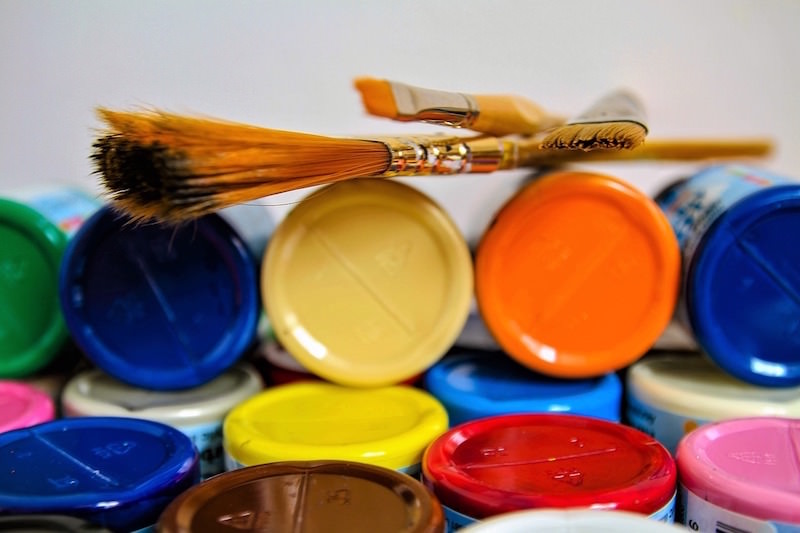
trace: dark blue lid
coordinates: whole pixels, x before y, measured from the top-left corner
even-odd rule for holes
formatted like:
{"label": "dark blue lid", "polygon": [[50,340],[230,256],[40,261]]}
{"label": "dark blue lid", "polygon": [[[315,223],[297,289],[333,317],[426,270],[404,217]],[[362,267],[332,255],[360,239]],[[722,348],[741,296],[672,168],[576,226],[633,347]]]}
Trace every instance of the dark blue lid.
{"label": "dark blue lid", "polygon": [[717,219],[703,237],[687,273],[687,308],[692,328],[699,344],[723,370],[744,381],[763,386],[800,386],[800,184],[775,186],[752,194],[734,204]]}
{"label": "dark blue lid", "polygon": [[502,352],[463,351],[449,354],[426,372],[424,381],[426,389],[442,403],[448,412],[451,427],[469,420],[495,415],[537,412],[565,412],[618,421],[620,417],[622,386],[619,378],[614,372],[601,377],[589,379],[558,379],[539,374],[517,363]]}
{"label": "dark blue lid", "polygon": [[0,434],[0,514],[42,513],[69,514],[112,529],[130,531],[154,524],[162,511],[176,496],[200,481],[198,455],[189,437],[169,426],[153,421],[114,417],[83,417],[59,420]]}
{"label": "dark blue lid", "polygon": [[219,215],[210,215],[179,227],[133,223],[106,206],[87,221],[67,247],[62,264],[59,283],[60,299],[68,329],[76,342],[90,360],[113,377],[138,387],[167,390],[194,387],[212,380],[234,364],[254,341],[260,306],[255,260],[235,230]]}

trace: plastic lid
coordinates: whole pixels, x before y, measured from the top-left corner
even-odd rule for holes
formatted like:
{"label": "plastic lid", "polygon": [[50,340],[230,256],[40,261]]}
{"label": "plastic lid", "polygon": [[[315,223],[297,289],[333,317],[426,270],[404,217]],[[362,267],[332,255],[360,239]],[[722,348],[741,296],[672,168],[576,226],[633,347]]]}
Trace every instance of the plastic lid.
{"label": "plastic lid", "polygon": [[10,381],[0,381],[0,433],[31,426],[54,419],[55,414],[54,403],[50,396],[36,388],[25,383]]}
{"label": "plastic lid", "polygon": [[580,380],[575,379],[567,380],[547,377],[520,365],[501,352],[473,352],[461,351],[447,356],[428,371],[425,377],[425,388],[445,405],[452,426],[474,419],[493,415],[532,412],[568,412],[619,421],[622,390],[620,379],[613,372],[599,378]]}
{"label": "plastic lid", "polygon": [[800,387],[788,388],[773,388],[759,387],[736,379],[721,370],[705,357],[697,353],[679,354],[651,354],[629,367],[627,374],[627,393],[650,405],[672,412],[708,420],[749,416],[781,416],[800,418]]}
{"label": "plastic lid", "polygon": [[441,506],[422,484],[409,476],[387,469],[364,464],[333,461],[314,462],[286,462],[254,466],[218,475],[189,490],[176,499],[165,511],[159,520],[158,529],[161,533],[199,533],[220,531],[221,526],[250,531],[290,531],[298,533],[324,532],[328,533],[381,532],[436,533],[445,530]]}
{"label": "plastic lid", "polygon": [[734,419],[708,424],[697,428],[682,439],[677,449],[677,462],[682,485],[702,499],[731,511],[760,519],[800,523],[800,420],[783,418],[756,417]]}
{"label": "plastic lid", "polygon": [[220,422],[228,411],[246,399],[258,393],[262,388],[261,378],[249,365],[239,364],[211,381],[194,388],[175,391],[158,391],[134,387],[118,381],[98,369],[88,370],[72,378],[63,391],[61,401],[64,414],[68,416],[124,416],[154,420],[178,427],[211,422]]}
{"label": "plastic lid", "polygon": [[0,532],[5,531],[17,533],[111,533],[111,531],[78,518],[61,515],[40,515],[19,515],[0,517]]}
{"label": "plastic lid", "polygon": [[62,317],[57,295],[58,272],[67,239],[66,235],[42,215],[27,206],[5,199],[0,200],[0,296],[0,377],[13,378],[26,376],[43,367],[55,357],[69,336]]}
{"label": "plastic lid", "polygon": [[483,236],[476,254],[476,295],[480,311],[489,330],[507,353],[528,367],[546,374],[562,377],[593,377],[625,367],[640,357],[651,347],[670,321],[675,306],[680,275],[680,256],[677,240],[664,214],[652,200],[630,185],[615,178],[583,172],[559,172],[534,181],[523,189],[502,208]]}
{"label": "plastic lid", "polygon": [[517,510],[532,508],[589,507],[632,511],[650,515],[667,505],[675,493],[676,471],[674,462],[668,451],[653,438],[628,426],[589,417],[560,414],[520,414],[491,417],[460,424],[435,440],[426,451],[423,463],[424,478],[443,505],[477,519]]}
{"label": "plastic lid", "polygon": [[135,386],[152,389],[178,389],[198,386],[218,376],[234,364],[254,340],[260,305],[258,295],[255,262],[241,239],[221,217],[212,214],[185,226],[135,225],[106,206],[85,223],[68,246],[62,267],[59,290],[66,322],[76,342],[96,365],[115,378]]}
{"label": "plastic lid", "polygon": [[471,256],[463,236],[444,210],[421,192],[394,180],[344,180],[305,197],[280,223],[269,244],[262,270],[263,300],[278,341],[306,368],[327,380],[351,386],[374,386],[394,384],[421,372],[437,361],[452,345],[466,321],[473,292]]}
{"label": "plastic lid", "polygon": [[447,414],[443,406],[428,393],[408,386],[394,386],[371,389],[355,389],[322,382],[310,382],[283,385],[268,389],[237,406],[226,416],[223,427],[225,451],[241,464],[251,465],[277,461],[334,459],[364,462],[394,469],[401,469],[420,463],[425,447],[448,428]]}
{"label": "plastic lid", "polygon": [[157,422],[117,417],[88,417],[52,421],[30,428],[0,434],[0,509],[7,513],[43,513],[66,514],[82,518],[113,529],[131,530],[152,525],[169,502],[200,479],[198,456],[189,437],[169,426]]}
{"label": "plastic lid", "polygon": [[622,511],[578,510],[549,510],[530,510],[511,512],[476,523],[460,530],[461,533],[530,533],[534,531],[544,533],[595,533],[629,531],[640,533],[666,533],[687,532],[686,528],[672,524],[650,519],[637,513]]}
{"label": "plastic lid", "polygon": [[688,272],[687,303],[691,325],[698,342],[720,367],[740,379],[762,386],[800,386],[800,265],[800,184],[772,187],[750,195],[736,203],[716,220],[701,242]]}

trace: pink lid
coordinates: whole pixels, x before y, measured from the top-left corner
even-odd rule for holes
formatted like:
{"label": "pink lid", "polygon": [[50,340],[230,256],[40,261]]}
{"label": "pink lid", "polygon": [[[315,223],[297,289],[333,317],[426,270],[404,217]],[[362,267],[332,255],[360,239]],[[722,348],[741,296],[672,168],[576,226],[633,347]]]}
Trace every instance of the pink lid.
{"label": "pink lid", "polygon": [[0,433],[16,429],[27,427],[54,419],[55,412],[53,400],[47,394],[32,386],[22,382],[12,381],[0,381]]}
{"label": "pink lid", "polygon": [[701,426],[682,439],[677,450],[679,478],[683,486],[700,497],[722,508],[758,519],[800,523],[800,420],[774,417],[755,417],[728,420]]}

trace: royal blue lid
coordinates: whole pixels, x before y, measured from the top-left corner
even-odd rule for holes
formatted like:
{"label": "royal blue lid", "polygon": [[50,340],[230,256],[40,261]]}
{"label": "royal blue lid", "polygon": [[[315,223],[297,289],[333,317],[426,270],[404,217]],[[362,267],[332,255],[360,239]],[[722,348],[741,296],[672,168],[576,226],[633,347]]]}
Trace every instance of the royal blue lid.
{"label": "royal blue lid", "polygon": [[219,215],[210,215],[179,227],[133,223],[106,206],[87,221],[67,247],[60,272],[59,291],[66,324],[76,343],[93,363],[115,378],[138,387],[166,390],[194,387],[212,380],[237,362],[254,340],[261,306],[258,291],[256,262],[235,230]]}
{"label": "royal blue lid", "polygon": [[495,415],[537,412],[565,412],[618,421],[620,417],[622,386],[619,377],[613,373],[590,379],[560,379],[541,375],[517,363],[502,352],[458,351],[446,356],[426,372],[424,382],[425,388],[445,406],[452,426],[471,420]]}
{"label": "royal blue lid", "polygon": [[169,426],[153,421],[115,417],[82,417],[59,420],[0,434],[0,514],[47,513],[72,515],[115,530],[130,531],[152,525],[166,506],[179,494],[200,481],[198,455],[189,437]]}
{"label": "royal blue lid", "polygon": [[686,302],[691,327],[698,342],[708,354],[723,370],[744,381],[761,386],[800,386],[800,184],[774,186],[749,195],[734,204],[716,219],[700,241],[695,257],[687,272]]}

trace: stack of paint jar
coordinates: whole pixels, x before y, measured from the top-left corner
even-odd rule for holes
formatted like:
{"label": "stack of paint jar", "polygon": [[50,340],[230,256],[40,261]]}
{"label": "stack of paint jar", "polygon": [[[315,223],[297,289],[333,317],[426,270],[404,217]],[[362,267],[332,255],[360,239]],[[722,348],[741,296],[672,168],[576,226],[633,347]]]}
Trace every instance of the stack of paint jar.
{"label": "stack of paint jar", "polygon": [[[68,241],[56,288],[67,331],[93,367],[69,379],[60,398],[63,420],[0,434],[0,514],[49,511],[80,517],[119,531],[155,525],[159,531],[280,530],[302,522],[309,531],[510,531],[573,529],[667,531],[675,518],[695,531],[753,529],[759,520],[798,528],[797,422],[799,403],[800,233],[796,231],[800,188],[756,168],[710,167],[652,199],[624,181],[594,172],[557,171],[533,178],[498,211],[473,253],[445,210],[420,191],[397,180],[349,180],[308,195],[273,229],[269,221],[229,222],[232,212],[176,228],[130,223],[103,207]],[[699,352],[665,353],[652,350],[670,324],[685,328]],[[14,481],[21,473],[33,480],[23,495]],[[7,259],[0,275],[14,270]],[[256,330],[260,318],[270,332]]]}
{"label": "stack of paint jar", "polygon": [[[661,448],[661,461],[673,474],[635,480],[638,512],[654,513],[653,502],[638,498],[660,484],[660,502],[674,494],[677,468],[679,521],[697,531],[754,530],[769,522],[773,527],[797,528],[800,521],[797,433],[800,410],[799,336],[793,334],[798,324],[800,185],[755,168],[715,165],[673,186],[655,203],[639,196],[635,201],[647,205],[658,230],[641,218],[641,208],[596,209],[597,197],[580,189],[581,180],[599,178],[572,174],[567,186],[557,187],[561,174],[543,178],[525,188],[500,211],[476,251],[478,311],[461,340],[483,352],[448,355],[425,376],[429,387],[445,403],[453,420],[465,422],[433,444],[426,455],[423,471],[455,526],[524,507],[590,505],[620,509],[627,505],[619,478],[637,461],[626,455],[635,439],[624,439],[629,445],[600,447],[596,428],[589,447],[581,424],[605,425],[600,421],[567,422],[560,449],[525,449],[542,440],[551,446],[558,442],[556,417],[548,420],[546,440],[536,420],[499,414],[538,411],[566,411],[607,418],[606,404],[590,393],[612,372],[626,384],[624,423],[651,437],[647,444]],[[661,333],[674,308],[676,322],[686,329],[697,351],[667,354],[653,350],[652,324]],[[616,501],[604,501],[597,478],[605,479]],[[592,460],[601,455],[608,470],[598,477]],[[620,406],[620,397],[604,391],[598,395]],[[636,231],[650,247],[634,248]],[[546,388],[536,383],[548,378],[525,372],[525,368],[549,376]],[[497,363],[502,355],[509,355],[521,364]],[[620,194],[625,188],[606,180],[614,189],[606,197]],[[673,256],[682,252],[680,277]],[[679,299],[669,303],[670,291]]]}
{"label": "stack of paint jar", "polygon": [[[201,479],[223,471],[222,420],[230,409],[262,389],[261,377],[242,359],[255,342],[256,326],[261,313],[255,259],[263,250],[273,225],[266,213],[241,209],[225,211],[180,228],[132,223],[92,198],[76,191],[57,189],[19,201],[2,201],[4,282],[2,307],[3,377],[32,379],[34,371],[61,357],[64,344],[78,346],[85,360],[65,374],[50,398],[16,381],[2,383],[0,402],[3,406],[2,467],[7,476],[0,491],[0,513],[64,513],[125,532],[153,525],[168,502]],[[64,418],[49,422],[58,411]]]}

